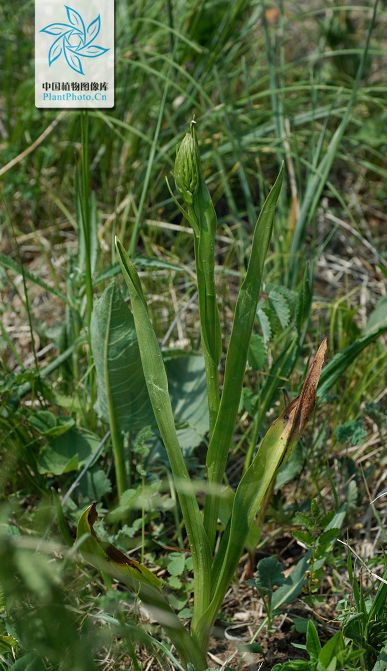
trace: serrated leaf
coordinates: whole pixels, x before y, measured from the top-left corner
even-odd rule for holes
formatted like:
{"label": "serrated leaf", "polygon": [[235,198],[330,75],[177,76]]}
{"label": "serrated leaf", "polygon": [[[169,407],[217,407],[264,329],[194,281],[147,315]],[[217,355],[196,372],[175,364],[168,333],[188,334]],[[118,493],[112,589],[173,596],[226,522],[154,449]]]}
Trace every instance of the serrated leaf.
{"label": "serrated leaf", "polygon": [[305,526],[305,528],[309,531],[313,529],[315,525],[314,522],[308,514],[300,512],[297,512],[294,516],[294,523],[300,525]]}
{"label": "serrated leaf", "polygon": [[269,294],[269,301],[271,306],[274,311],[277,318],[281,325],[282,329],[286,328],[290,321],[290,311],[289,304],[286,298],[277,290],[273,290]]}
{"label": "serrated leaf", "polygon": [[367,435],[367,433],[363,426],[361,418],[356,420],[350,420],[338,426],[335,431],[335,436],[338,442],[343,443],[349,443],[354,446],[360,444],[364,439]]}
{"label": "serrated leaf", "polygon": [[257,565],[257,575],[253,582],[256,588],[259,593],[271,593],[276,585],[277,586],[283,585],[286,581],[283,574],[283,566],[276,556],[270,556],[259,561]]}
{"label": "serrated leaf", "polygon": [[270,323],[269,319],[267,315],[262,307],[258,307],[257,312],[257,316],[261,327],[263,338],[265,345],[270,341],[272,336],[272,332]]}
{"label": "serrated leaf", "polygon": [[185,557],[183,553],[179,553],[175,552],[170,554],[168,559],[167,568],[171,576],[180,576],[184,572],[185,564]]}
{"label": "serrated leaf", "polygon": [[300,541],[301,543],[307,547],[311,547],[314,543],[314,539],[313,535],[306,531],[299,531],[297,530],[292,532],[295,539]]}
{"label": "serrated leaf", "polygon": [[263,337],[257,334],[252,334],[250,341],[248,353],[248,361],[250,366],[255,370],[260,370],[264,365],[266,358],[266,349]]}
{"label": "serrated leaf", "polygon": [[319,537],[318,542],[319,540],[319,545],[325,545],[330,543],[337,539],[338,536],[340,532],[340,528],[332,528],[323,532]]}

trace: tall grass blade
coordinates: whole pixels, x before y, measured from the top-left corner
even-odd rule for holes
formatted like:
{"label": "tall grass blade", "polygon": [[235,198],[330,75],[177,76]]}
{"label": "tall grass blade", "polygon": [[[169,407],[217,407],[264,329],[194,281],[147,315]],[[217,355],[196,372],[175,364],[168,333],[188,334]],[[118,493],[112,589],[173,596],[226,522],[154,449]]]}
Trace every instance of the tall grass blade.
{"label": "tall grass blade", "polygon": [[[251,254],[245,278],[241,286],[237,300],[231,336],[226,359],[223,390],[218,415],[207,453],[207,468],[209,482],[220,483],[224,474],[238,410],[242,388],[250,339],[256,313],[265,260],[272,232],[275,208],[282,185],[283,175],[283,165],[263,206],[254,231]],[[219,503],[217,497],[210,494],[206,500],[204,520],[210,543],[214,543]]]}

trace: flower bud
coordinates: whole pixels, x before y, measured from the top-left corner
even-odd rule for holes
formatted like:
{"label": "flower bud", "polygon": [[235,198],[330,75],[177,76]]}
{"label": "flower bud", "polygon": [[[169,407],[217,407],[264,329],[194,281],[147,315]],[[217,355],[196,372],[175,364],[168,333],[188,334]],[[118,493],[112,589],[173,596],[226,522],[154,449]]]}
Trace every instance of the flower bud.
{"label": "flower bud", "polygon": [[174,174],[176,186],[187,204],[192,204],[192,199],[198,188],[200,177],[200,162],[197,141],[193,128],[184,137],[177,152],[174,169]]}

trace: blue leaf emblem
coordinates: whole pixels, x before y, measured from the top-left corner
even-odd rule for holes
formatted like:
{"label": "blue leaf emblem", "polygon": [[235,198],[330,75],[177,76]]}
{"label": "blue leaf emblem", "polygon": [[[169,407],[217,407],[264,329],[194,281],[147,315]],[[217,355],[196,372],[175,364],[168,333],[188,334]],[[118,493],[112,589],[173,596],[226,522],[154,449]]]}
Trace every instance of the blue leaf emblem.
{"label": "blue leaf emblem", "polygon": [[86,34],[86,44],[85,46],[89,44],[96,38],[100,31],[101,22],[100,18],[100,14],[95,20],[90,23],[87,29]]}
{"label": "blue leaf emblem", "polygon": [[59,35],[63,35],[68,32],[70,32],[73,28],[70,26],[66,24],[62,23],[52,23],[44,28],[40,31],[48,34],[57,36]]}
{"label": "blue leaf emblem", "polygon": [[79,74],[84,74],[82,63],[80,59],[76,54],[71,51],[67,49],[65,49],[65,57],[69,67]]}
{"label": "blue leaf emblem", "polygon": [[93,44],[101,29],[101,20],[99,15],[93,20],[89,24],[86,29],[85,23],[79,12],[69,6],[64,5],[66,12],[68,23],[59,22],[51,23],[40,30],[40,32],[57,37],[49,48],[48,57],[49,67],[63,55],[67,64],[71,69],[79,74],[84,75],[84,71],[82,58],[96,58],[104,55],[109,49]]}
{"label": "blue leaf emblem", "polygon": [[67,16],[69,21],[71,25],[83,33],[84,37],[85,35],[85,26],[83,20],[81,16],[77,11],[70,7],[65,5]]}
{"label": "blue leaf emblem", "polygon": [[51,66],[53,62],[55,62],[61,55],[63,51],[63,40],[61,35],[58,39],[53,42],[49,50],[48,61],[49,59],[49,65]]}

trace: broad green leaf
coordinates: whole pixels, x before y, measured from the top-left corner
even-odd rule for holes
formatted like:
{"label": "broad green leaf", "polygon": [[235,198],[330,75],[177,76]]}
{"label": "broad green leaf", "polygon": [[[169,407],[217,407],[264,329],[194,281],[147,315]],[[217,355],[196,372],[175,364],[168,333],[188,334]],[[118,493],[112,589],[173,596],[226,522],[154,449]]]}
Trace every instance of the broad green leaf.
{"label": "broad green leaf", "polygon": [[376,662],[372,669],[372,671],[386,671],[387,669],[387,642],[382,649],[379,654]]}
{"label": "broad green leaf", "polygon": [[[123,298],[119,286],[115,283],[109,286],[95,303],[91,325],[92,346],[97,375],[98,392],[97,407],[98,414],[107,422],[116,424],[121,433],[127,431],[136,433],[146,426],[157,426],[144,376],[133,317]],[[203,357],[179,352],[168,356],[165,364],[169,384],[170,394],[179,441],[184,450],[193,449],[200,444],[208,430],[208,417],[204,362]]]}
{"label": "broad green leaf", "polygon": [[207,391],[204,360],[202,356],[182,354],[165,359],[165,363],[169,386],[169,390],[176,426],[179,443],[184,451],[190,451],[199,446],[209,429],[209,422],[207,398]]}
{"label": "broad green leaf", "polygon": [[67,432],[75,423],[73,418],[69,417],[58,417],[49,411],[41,410],[43,411],[38,411],[31,415],[29,422],[41,435],[48,436],[58,436]]}
{"label": "broad green leaf", "polygon": [[67,432],[55,438],[51,439],[49,443],[42,448],[37,458],[38,471],[43,474],[48,473],[56,475],[61,475],[78,469],[86,463],[91,456],[97,449],[100,443],[100,439],[95,435],[88,431],[75,428],[71,428]]}
{"label": "broad green leaf", "polygon": [[96,408],[98,413],[105,421],[116,425],[119,432],[127,432],[136,433],[145,426],[154,424],[154,417],[144,377],[133,317],[123,298],[117,283],[111,283],[95,303],[91,323],[91,340],[97,377],[98,395]]}
{"label": "broad green leaf", "polygon": [[108,493],[112,492],[112,487],[111,482],[104,470],[93,467],[87,471],[79,484],[79,490],[83,497],[90,500],[99,500]]}

